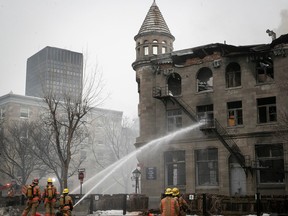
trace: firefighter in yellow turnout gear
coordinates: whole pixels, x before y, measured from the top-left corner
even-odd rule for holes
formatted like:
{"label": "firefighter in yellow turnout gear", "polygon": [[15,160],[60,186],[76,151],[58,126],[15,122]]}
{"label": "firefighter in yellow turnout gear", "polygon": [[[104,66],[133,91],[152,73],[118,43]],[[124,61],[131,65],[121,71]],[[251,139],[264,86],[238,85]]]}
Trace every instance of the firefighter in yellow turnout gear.
{"label": "firefighter in yellow turnout gear", "polygon": [[73,203],[72,198],[68,195],[69,191],[68,188],[65,188],[63,191],[63,192],[60,198],[60,211],[63,215],[64,216],[70,216],[72,215],[71,211],[73,210]]}
{"label": "firefighter in yellow turnout gear", "polygon": [[48,178],[47,182],[47,186],[46,186],[42,195],[42,197],[44,202],[45,210],[45,216],[55,216],[55,211],[54,209],[57,197],[57,190],[55,186],[54,187],[53,182],[51,178]]}
{"label": "firefighter in yellow turnout gear", "polygon": [[22,211],[22,216],[27,216],[31,209],[31,216],[35,216],[36,214],[37,208],[41,199],[41,193],[40,189],[38,185],[39,181],[38,179],[34,179],[31,185],[28,186],[25,194],[28,200],[27,201],[26,206],[23,212]]}
{"label": "firefighter in yellow turnout gear", "polygon": [[181,195],[180,197],[180,192],[178,188],[173,188],[172,190],[172,194],[175,200],[178,202],[179,206],[179,216],[186,216],[188,209],[189,211],[189,206],[185,200]]}

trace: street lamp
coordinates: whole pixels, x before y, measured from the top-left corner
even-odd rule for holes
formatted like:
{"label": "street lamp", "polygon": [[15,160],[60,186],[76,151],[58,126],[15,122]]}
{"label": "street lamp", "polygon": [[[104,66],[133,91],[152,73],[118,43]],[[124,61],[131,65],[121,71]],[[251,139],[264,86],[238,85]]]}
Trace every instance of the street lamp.
{"label": "street lamp", "polygon": [[82,195],[82,186],[84,178],[84,176],[85,168],[81,168],[83,169],[78,169],[78,178],[80,181],[80,195]]}
{"label": "street lamp", "polygon": [[132,172],[133,178],[134,180],[135,178],[135,194],[137,194],[139,190],[139,179],[141,175],[141,173],[137,168]]}

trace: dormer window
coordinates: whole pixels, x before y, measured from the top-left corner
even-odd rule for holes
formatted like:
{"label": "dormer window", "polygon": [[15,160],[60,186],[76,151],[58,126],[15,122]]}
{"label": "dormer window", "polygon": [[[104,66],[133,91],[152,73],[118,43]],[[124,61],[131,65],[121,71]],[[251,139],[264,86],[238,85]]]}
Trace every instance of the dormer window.
{"label": "dormer window", "polygon": [[157,40],[153,40],[153,43],[158,43],[158,41]]}

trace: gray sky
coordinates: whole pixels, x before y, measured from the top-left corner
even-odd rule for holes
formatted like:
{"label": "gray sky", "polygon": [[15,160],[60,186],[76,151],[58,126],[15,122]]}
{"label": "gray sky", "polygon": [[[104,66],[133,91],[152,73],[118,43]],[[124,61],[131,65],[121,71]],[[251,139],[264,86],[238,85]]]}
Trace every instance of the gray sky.
{"label": "gray sky", "polygon": [[[53,46],[87,54],[88,71],[97,64],[103,73],[106,86],[105,88],[111,95],[102,108],[124,111],[124,115],[132,118],[137,116],[138,95],[134,72],[131,65],[135,59],[135,44],[134,37],[138,32],[153,0],[0,0],[0,72],[1,76],[0,83],[0,96],[12,91],[16,94],[25,95],[26,62],[28,58],[46,46]],[[270,43],[271,39],[265,31],[269,29],[275,31],[278,36],[288,33],[288,0],[163,0],[155,0],[171,32],[175,36],[174,51],[212,43],[224,43],[235,45],[244,45]]]}

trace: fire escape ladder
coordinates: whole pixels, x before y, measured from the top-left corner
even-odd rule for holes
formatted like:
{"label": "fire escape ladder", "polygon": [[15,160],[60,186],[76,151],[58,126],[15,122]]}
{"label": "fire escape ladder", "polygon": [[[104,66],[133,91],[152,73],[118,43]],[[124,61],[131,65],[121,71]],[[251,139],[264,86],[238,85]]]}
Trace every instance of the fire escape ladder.
{"label": "fire escape ladder", "polygon": [[198,119],[196,113],[194,111],[182,98],[178,97],[170,96],[170,100],[173,102],[178,104],[186,114],[190,117],[192,121],[197,122],[198,122]]}
{"label": "fire escape ladder", "polygon": [[[214,132],[217,137],[222,143],[227,150],[234,156],[239,164],[244,170],[247,175],[247,170],[248,168],[253,176],[253,172],[250,165],[246,166],[246,163],[244,155],[241,152],[239,148],[231,136],[219,122],[215,119],[202,119],[199,121],[203,123],[204,124],[200,126],[200,130],[204,132]],[[153,97],[162,100],[165,105],[166,105],[168,100],[172,101],[174,103],[178,104],[187,115],[195,122],[199,122],[197,115],[195,112],[181,97],[173,96],[171,92],[169,92],[167,87],[154,87],[152,93]]]}
{"label": "fire escape ladder", "polygon": [[252,175],[253,173],[251,167],[247,167],[244,155],[242,154],[239,148],[235,142],[233,138],[231,138],[231,136],[225,129],[217,120],[218,119],[214,119],[214,126],[213,130],[214,132],[218,138],[226,148],[236,159],[240,165],[244,170],[246,173],[247,175],[247,169],[249,169],[251,173]]}

